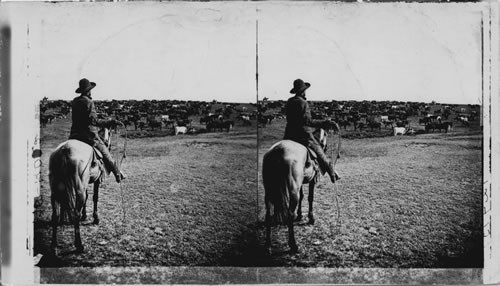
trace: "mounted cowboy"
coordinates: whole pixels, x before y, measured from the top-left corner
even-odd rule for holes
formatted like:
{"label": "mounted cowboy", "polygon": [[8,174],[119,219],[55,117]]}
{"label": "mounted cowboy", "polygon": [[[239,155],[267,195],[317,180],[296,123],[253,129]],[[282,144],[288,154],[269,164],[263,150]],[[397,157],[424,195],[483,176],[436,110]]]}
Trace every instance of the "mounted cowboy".
{"label": "mounted cowboy", "polygon": [[72,125],[69,139],[76,139],[92,146],[97,149],[102,153],[104,163],[107,169],[115,174],[115,178],[118,183],[125,179],[125,175],[121,172],[105,144],[97,134],[92,126],[103,127],[108,127],[112,125],[124,125],[120,121],[112,119],[110,120],[106,120],[98,119],[95,106],[91,96],[91,91],[97,84],[84,78],[79,81],[79,86],[75,92],[80,94],[80,96],[75,97],[72,102]]}
{"label": "mounted cowboy", "polygon": [[296,79],[293,83],[293,87],[290,91],[294,96],[288,99],[286,106],[286,112],[287,126],[286,124],[284,139],[292,140],[301,144],[308,148],[312,149],[317,155],[319,165],[322,171],[328,173],[333,184],[340,179],[332,164],[324,152],[320,144],[313,134],[313,127],[332,128],[336,131],[339,131],[338,125],[334,122],[330,120],[312,120],[310,108],[307,101],[305,92],[311,85],[311,84],[300,79]]}

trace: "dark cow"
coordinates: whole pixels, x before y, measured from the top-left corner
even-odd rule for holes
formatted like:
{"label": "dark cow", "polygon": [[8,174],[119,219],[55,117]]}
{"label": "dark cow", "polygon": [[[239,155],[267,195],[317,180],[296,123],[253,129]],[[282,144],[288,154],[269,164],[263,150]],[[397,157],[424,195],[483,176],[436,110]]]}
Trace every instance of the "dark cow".
{"label": "dark cow", "polygon": [[378,129],[381,130],[381,125],[383,125],[379,122],[371,121],[369,122],[368,123],[368,127],[370,127],[373,132],[374,129]]}
{"label": "dark cow", "polygon": [[157,121],[157,120],[152,119],[148,121],[148,124],[152,131],[156,128],[162,129],[162,123],[161,121]]}
{"label": "dark cow", "polygon": [[349,121],[347,120],[339,120],[338,122],[340,127],[344,127],[342,128],[346,129],[348,128],[346,127],[351,125]]}
{"label": "dark cow", "polygon": [[228,132],[232,129],[234,125],[234,121],[230,121],[228,120],[224,121],[218,120],[214,120],[212,121],[207,123],[206,128],[208,132],[212,132],[211,131],[215,132],[218,130],[222,131],[226,130],[226,132]]}
{"label": "dark cow", "polygon": [[391,128],[391,130],[394,126],[393,127],[394,123],[393,121],[383,121],[384,127],[387,128]]}
{"label": "dark cow", "polygon": [[176,124],[177,126],[190,127],[191,125],[192,120],[188,119],[179,119],[181,120],[177,120]]}
{"label": "dark cow", "polygon": [[271,124],[274,119],[274,117],[275,116],[267,114],[269,115],[259,115],[258,119],[258,123],[262,125],[262,127],[266,127],[266,125]]}
{"label": "dark cow", "polygon": [[431,122],[425,126],[425,131],[428,132],[432,130],[433,133],[435,130],[439,130],[440,133],[442,129],[443,130],[444,130],[446,134],[447,132],[452,130],[453,126],[452,122],[445,122],[439,123],[435,122]]}
{"label": "dark cow", "polygon": [[359,131],[362,131],[366,126],[367,125],[363,122],[358,122],[354,124],[355,130],[359,129]]}
{"label": "dark cow", "polygon": [[396,122],[396,127],[407,127],[409,125],[409,121],[407,120],[399,120],[397,121]]}
{"label": "dark cow", "polygon": [[431,122],[431,119],[429,117],[426,117],[419,119],[419,124],[423,124],[425,125]]}

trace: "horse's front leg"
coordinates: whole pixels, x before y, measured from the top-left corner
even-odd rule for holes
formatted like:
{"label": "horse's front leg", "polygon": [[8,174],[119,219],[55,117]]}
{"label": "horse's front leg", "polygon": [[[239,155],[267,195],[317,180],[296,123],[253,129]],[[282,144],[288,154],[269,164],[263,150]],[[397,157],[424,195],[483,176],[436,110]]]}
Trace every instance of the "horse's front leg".
{"label": "horse's front leg", "polygon": [[314,225],[315,220],[313,212],[313,207],[314,193],[315,183],[313,182],[312,181],[309,185],[309,191],[308,195],[309,209],[308,215],[309,221],[308,223],[312,225],[313,223]]}
{"label": "horse's front leg", "polygon": [[303,196],[304,198],[303,189],[301,185],[299,193],[300,195],[298,203],[297,216],[295,220],[296,221],[301,221],[302,219],[302,204]]}
{"label": "horse's front leg", "polygon": [[93,200],[93,204],[94,202],[93,209],[93,224],[99,224],[99,220],[97,210],[98,199],[99,193],[100,180],[98,180],[94,183]]}

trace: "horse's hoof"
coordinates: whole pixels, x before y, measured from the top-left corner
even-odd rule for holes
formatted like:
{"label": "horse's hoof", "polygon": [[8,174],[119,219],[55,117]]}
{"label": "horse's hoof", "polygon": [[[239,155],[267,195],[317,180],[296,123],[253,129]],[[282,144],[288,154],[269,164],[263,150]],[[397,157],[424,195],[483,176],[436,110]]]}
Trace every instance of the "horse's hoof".
{"label": "horse's hoof", "polygon": [[82,216],[80,220],[81,221],[86,221],[87,217],[88,216]]}
{"label": "horse's hoof", "polygon": [[302,215],[298,215],[294,220],[294,221],[298,222],[302,221],[302,217],[303,219]]}
{"label": "horse's hoof", "polygon": [[296,246],[291,246],[290,249],[290,253],[292,254],[296,254],[300,252],[298,246],[294,245]]}
{"label": "horse's hoof", "polygon": [[98,218],[94,218],[93,222],[91,222],[95,225],[98,225],[99,223],[99,219]]}
{"label": "horse's hoof", "polygon": [[309,219],[308,224],[313,225],[314,225],[315,221],[316,220],[312,217],[309,217]]}
{"label": "horse's hoof", "polygon": [[84,248],[83,245],[79,245],[81,246],[76,246],[76,253],[80,254],[84,252]]}

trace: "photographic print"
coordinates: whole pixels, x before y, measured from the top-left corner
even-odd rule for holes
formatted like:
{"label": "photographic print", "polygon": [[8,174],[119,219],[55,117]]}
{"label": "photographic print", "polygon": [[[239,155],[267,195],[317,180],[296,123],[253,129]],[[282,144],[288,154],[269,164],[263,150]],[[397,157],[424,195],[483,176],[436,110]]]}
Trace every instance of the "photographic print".
{"label": "photographic print", "polygon": [[[266,264],[307,267],[479,268],[483,266],[483,225],[482,221],[483,177],[483,143],[482,14],[480,10],[471,11],[470,5],[451,5],[394,3],[381,5],[348,5],[342,3],[263,3],[259,7],[259,102],[266,115],[276,119],[266,126],[259,125],[259,141],[260,197],[270,197],[270,203],[261,199],[260,210],[264,212],[279,208],[278,214],[288,211],[299,223],[294,228],[296,242],[282,229],[272,231],[272,257]],[[324,148],[318,133],[316,141],[310,138],[316,128],[331,129]],[[316,172],[310,166],[309,157],[318,157]],[[338,127],[329,126],[328,119],[336,122]],[[304,146],[313,149],[312,156]]]}
{"label": "photographic print", "polygon": [[[10,127],[1,131],[11,139],[1,146],[8,151],[9,171],[2,173],[1,183],[11,191],[1,193],[11,203],[1,211],[12,216],[8,232],[2,231],[2,248],[9,245],[7,280],[57,284],[113,283],[118,284],[243,284],[294,283],[317,284],[478,284],[492,280],[494,217],[491,196],[496,165],[492,163],[493,115],[497,101],[498,7],[491,3],[351,3],[318,1],[209,2],[161,2],[93,3],[1,3],[6,22],[2,30],[2,113]],[[35,274],[22,277],[23,265],[29,265]]]}
{"label": "photographic print", "polygon": [[[255,38],[254,11],[246,9],[245,5],[189,3],[136,5],[99,7],[88,4],[77,5],[63,4],[45,10],[41,19],[40,70],[43,78],[40,102],[40,135],[42,159],[40,196],[35,200],[35,255],[42,254],[39,267],[62,266],[209,266],[229,265],[249,222],[255,220],[257,179],[255,67]],[[80,214],[79,230],[81,239],[74,238],[73,224]],[[91,145],[100,152],[93,155]]]}

